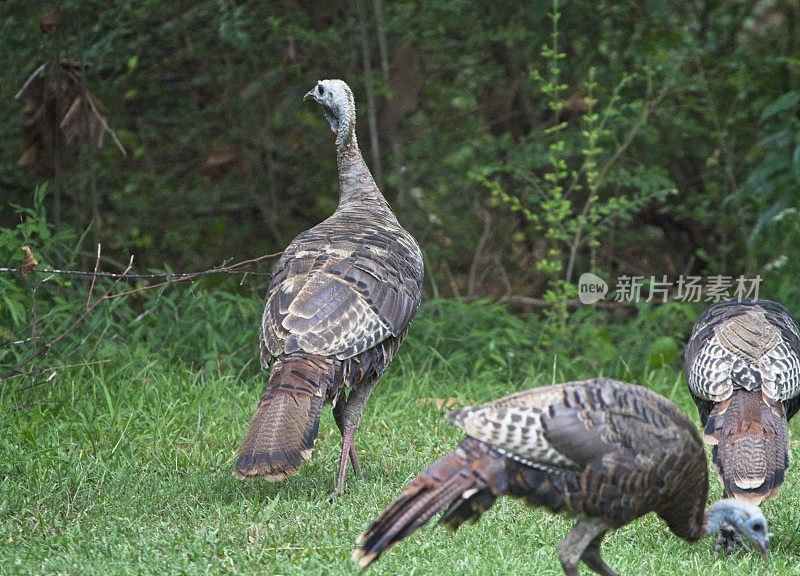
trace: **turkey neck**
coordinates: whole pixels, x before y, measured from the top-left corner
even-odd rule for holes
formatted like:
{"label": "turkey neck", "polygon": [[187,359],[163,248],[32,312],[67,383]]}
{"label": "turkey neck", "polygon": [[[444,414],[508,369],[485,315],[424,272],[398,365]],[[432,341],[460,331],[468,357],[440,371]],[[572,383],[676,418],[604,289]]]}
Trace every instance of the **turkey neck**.
{"label": "turkey neck", "polygon": [[724,527],[727,523],[732,524],[730,516],[735,514],[730,505],[731,500],[721,500],[714,503],[706,512],[702,520],[702,524],[692,523],[691,528],[694,536],[688,540],[692,541],[696,541],[704,537],[714,534]]}
{"label": "turkey neck", "polygon": [[715,533],[722,528],[723,522],[723,518],[721,514],[715,511],[710,509],[706,515],[702,530],[700,537],[704,537]]}
{"label": "turkey neck", "polygon": [[340,187],[340,195],[339,210],[360,207],[366,208],[371,212],[387,212],[394,217],[390,207],[380,191],[362,156],[353,130],[350,138],[337,147],[337,159]]}

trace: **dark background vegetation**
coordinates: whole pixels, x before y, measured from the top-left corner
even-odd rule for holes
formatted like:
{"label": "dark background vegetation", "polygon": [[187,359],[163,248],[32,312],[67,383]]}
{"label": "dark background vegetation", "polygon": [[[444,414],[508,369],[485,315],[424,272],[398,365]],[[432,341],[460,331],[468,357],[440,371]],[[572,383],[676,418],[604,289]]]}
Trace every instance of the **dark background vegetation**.
{"label": "dark background vegetation", "polygon": [[[602,375],[647,385],[697,417],[683,378],[681,352],[697,315],[710,301],[683,302],[676,290],[679,276],[763,278],[759,293],[800,314],[800,3],[785,0],[595,2],[343,1],[128,0],[3,1],[0,6],[0,268],[19,269],[26,244],[38,262],[38,272],[0,271],[0,544],[0,566],[19,574],[354,574],[349,555],[357,535],[419,470],[454,447],[460,436],[443,418],[450,407],[484,401],[533,386]],[[257,329],[273,257],[242,268],[248,275],[210,274],[177,283],[177,277],[114,279],[42,272],[46,269],[93,271],[101,243],[100,270],[141,274],[199,271],[277,253],[298,233],[331,214],[339,198],[333,135],[318,107],[301,99],[317,79],[344,78],[355,91],[361,150],[400,220],[419,239],[426,261],[425,297],[406,340],[367,406],[357,439],[365,478],[349,477],[345,501],[332,507],[322,503],[333,482],[341,442],[329,409],[325,409],[314,457],[296,477],[281,483],[242,483],[229,474],[238,444],[267,378],[258,361]],[[477,526],[464,528],[452,539],[442,530],[422,530],[370,569],[379,574],[563,574],[552,548],[570,522],[505,499]],[[710,542],[691,547],[668,533],[653,514],[608,539],[607,560],[623,574],[795,574],[799,549],[797,443],[791,441],[791,467],[779,500],[764,505],[774,535],[769,566],[753,554],[713,560]],[[614,286],[623,274],[673,282],[670,302],[576,304],[576,278],[591,271]],[[722,493],[712,480],[712,499]]]}
{"label": "dark background vegetation", "polygon": [[[197,270],[282,250],[293,236],[332,213],[338,196],[333,138],[320,112],[301,97],[319,78],[341,77],[353,87],[358,105],[360,147],[403,224],[420,240],[427,260],[427,296],[504,300],[524,311],[558,278],[574,283],[579,272],[594,271],[613,282],[618,275],[763,275],[762,293],[800,309],[798,219],[800,60],[800,9],[794,1],[670,2],[570,2],[561,7],[557,51],[563,54],[555,93],[545,91],[552,62],[541,50],[552,43],[552,1],[499,2],[489,11],[479,2],[154,1],[67,0],[48,2],[4,1],[0,50],[4,62],[0,115],[0,225],[11,228],[21,219],[11,204],[33,208],[36,187],[48,182],[43,204],[48,224],[84,235],[73,266],[92,267],[96,242],[103,244],[104,270],[122,269],[134,254],[134,269]],[[26,168],[18,168],[27,117],[14,96],[40,64],[49,64],[42,76],[53,78],[57,58],[74,61],[83,88],[106,108],[108,122],[128,154],[123,157],[108,134],[99,150],[76,128],[73,142],[55,136],[54,166],[48,172],[45,150]],[[575,228],[591,192],[583,166],[588,111],[601,115],[594,159],[603,170],[592,203],[608,210],[598,214],[593,238]],[[562,145],[556,155],[577,185],[564,191],[563,215],[550,235],[542,217],[553,211],[541,186],[553,162],[553,143]],[[562,262],[554,271],[539,264],[547,258]],[[522,207],[539,216],[539,223],[523,216]],[[15,246],[6,265],[22,258]],[[33,251],[49,256],[47,246],[37,245]],[[514,212],[508,196],[522,203]]]}

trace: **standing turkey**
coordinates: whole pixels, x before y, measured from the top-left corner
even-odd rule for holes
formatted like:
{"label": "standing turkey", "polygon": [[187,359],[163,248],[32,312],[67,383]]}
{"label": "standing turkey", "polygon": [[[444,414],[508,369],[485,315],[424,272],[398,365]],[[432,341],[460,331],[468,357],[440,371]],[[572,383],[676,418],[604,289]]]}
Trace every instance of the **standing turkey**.
{"label": "standing turkey", "polygon": [[[688,386],[697,405],[701,422],[705,429],[704,441],[712,445],[712,460],[722,483],[725,496],[744,499],[758,506],[762,500],[777,498],[788,466],[788,422],[800,409],[800,334],[797,325],[784,307],[768,300],[744,301],[731,300],[712,305],[697,320],[686,350],[685,369]],[[723,530],[718,537],[717,550],[723,547],[730,553],[736,540],[733,534]]]}
{"label": "standing turkey", "polygon": [[476,521],[502,494],[525,499],[528,504],[578,516],[578,522],[556,548],[565,574],[577,576],[580,560],[599,575],[610,576],[617,574],[601,559],[600,546],[606,533],[654,510],[677,536],[692,542],[725,527],[736,529],[768,556],[768,532],[765,518],[757,506],[731,499],[719,501],[705,511],[708,489],[708,469],[703,444],[692,422],[672,403],[648,389],[609,379],[594,379],[531,389],[476,407],[466,407],[447,416],[468,435],[455,450],[423,471],[363,534],[352,558],[365,568],[385,551],[445,509],[441,522],[456,530],[464,521]]}
{"label": "standing turkey", "polygon": [[270,379],[244,436],[234,473],[241,478],[262,476],[268,480],[279,480],[294,473],[310,457],[318,431],[321,410],[326,400],[332,401],[334,418],[344,440],[333,496],[343,493],[348,456],[356,473],[361,472],[353,440],[367,399],[399,347],[420,304],[424,267],[420,250],[412,235],[402,228],[376,184],[359,150],[355,130],[355,105],[351,90],[342,80],[321,80],[304,96],[319,103],[335,135],[340,188],[339,206],[331,217],[296,237],[288,246],[273,271],[261,325],[261,362],[265,369],[271,364]]}

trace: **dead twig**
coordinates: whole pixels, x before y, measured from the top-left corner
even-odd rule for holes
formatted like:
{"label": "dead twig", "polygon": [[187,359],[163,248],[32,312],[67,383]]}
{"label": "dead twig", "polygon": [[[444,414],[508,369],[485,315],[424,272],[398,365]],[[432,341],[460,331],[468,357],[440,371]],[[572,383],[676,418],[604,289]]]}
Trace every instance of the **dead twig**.
{"label": "dead twig", "polygon": [[469,271],[467,287],[467,297],[474,297],[477,270],[482,256],[483,250],[488,240],[491,233],[492,217],[488,211],[482,211],[479,215],[482,219],[484,224],[484,229],[477,243]]}
{"label": "dead twig", "polygon": [[87,298],[86,307],[87,311],[90,306],[92,296],[94,288],[100,261],[101,246],[98,242],[97,249],[97,255],[93,274],[88,296]]}
{"label": "dead twig", "polygon": [[263,551],[299,551],[308,552],[312,550],[326,550],[343,549],[347,547],[346,545],[336,545],[314,546],[297,546],[285,545],[287,546],[270,547],[262,548]]}
{"label": "dead twig", "polygon": [[102,129],[110,134],[117,147],[123,156],[127,157],[127,152],[120,140],[112,128],[110,127],[105,118],[97,109],[91,97],[86,99],[86,100],[92,113],[101,125]]}
{"label": "dead twig", "polygon": [[444,268],[447,275],[451,290],[452,290],[454,299],[458,301],[463,301],[464,299],[460,294],[457,284],[456,280],[450,268],[445,260],[442,260],[442,265]]}
{"label": "dead twig", "polygon": [[[94,310],[103,302],[107,300],[117,285],[122,279],[118,277],[106,291],[104,295],[95,301],[95,303],[87,306],[86,308],[70,326],[63,332],[36,350],[29,356],[18,363],[15,367],[0,378],[0,382],[4,381],[20,373],[20,369],[48,351],[56,344],[62,340],[68,335]],[[125,273],[129,271],[133,264],[133,255],[131,258]]]}
{"label": "dead twig", "polygon": [[496,267],[500,274],[500,277],[505,288],[505,291],[502,298],[506,298],[510,296],[512,292],[512,286],[508,275],[502,263],[500,256],[497,254],[495,254],[492,259]]}
{"label": "dead twig", "polygon": [[[500,298],[497,303],[506,304],[514,304],[528,306],[541,309],[553,307],[553,302],[540,298],[529,297],[517,295],[511,295],[511,296]],[[605,310],[610,310],[635,307],[635,303],[626,301],[609,301],[601,300],[587,305],[582,303],[577,299],[568,299],[566,303],[568,308],[577,308],[581,306],[590,306]]]}
{"label": "dead twig", "polygon": [[[90,275],[92,279],[85,309],[66,330],[39,348],[34,348],[34,352],[1,377],[0,383],[13,377],[25,374],[21,369],[37,358],[48,352],[52,347],[74,331],[77,326],[102,303],[113,299],[157,288],[166,285],[193,279],[205,275],[221,273],[233,273],[256,274],[238,269],[265,259],[275,257],[281,253],[266,255],[233,264],[226,264],[209,270],[192,273],[178,274],[133,275],[129,273],[133,265],[133,255],[122,274],[112,274],[100,272],[99,267],[101,247],[98,245],[95,267],[93,272],[50,270],[39,270],[34,267],[31,271],[55,274]],[[114,294],[114,290],[121,281],[133,278],[165,278],[165,281]],[[98,298],[92,304],[92,297],[97,277],[108,277],[114,280],[110,287]],[[17,271],[17,269],[0,269],[0,272],[7,271]]]}
{"label": "dead twig", "polygon": [[[115,273],[99,271],[67,270],[55,269],[31,268],[28,272],[76,276],[82,276],[94,278],[99,277],[124,280],[133,279],[169,279],[173,281],[178,281],[195,278],[203,275],[220,274],[270,276],[270,272],[255,272],[237,269],[263,260],[280,256],[283,252],[277,252],[229,265],[224,264],[215,268],[203,271],[177,274],[169,273],[138,274],[120,273]],[[0,267],[0,273],[13,273],[22,272],[23,268],[16,268]]]}
{"label": "dead twig", "polygon": [[233,273],[254,274],[248,271],[240,272],[233,269],[243,266],[248,265],[263,259],[276,256],[280,253],[263,256],[231,265],[225,265],[211,270],[193,273],[184,274],[174,277],[168,277],[165,281],[147,286],[142,287],[109,296],[108,299],[112,299],[122,297],[167,285],[193,279],[197,277],[213,273]]}
{"label": "dead twig", "polygon": [[48,382],[52,381],[55,375],[58,371],[66,369],[90,366],[109,362],[111,360],[105,359],[75,364],[67,364],[59,366],[52,366],[37,368],[28,371],[16,373],[13,377],[26,376],[34,378],[40,374],[46,372],[52,372],[51,376],[50,376],[41,382],[38,382],[18,388],[14,391],[19,392],[27,390]]}

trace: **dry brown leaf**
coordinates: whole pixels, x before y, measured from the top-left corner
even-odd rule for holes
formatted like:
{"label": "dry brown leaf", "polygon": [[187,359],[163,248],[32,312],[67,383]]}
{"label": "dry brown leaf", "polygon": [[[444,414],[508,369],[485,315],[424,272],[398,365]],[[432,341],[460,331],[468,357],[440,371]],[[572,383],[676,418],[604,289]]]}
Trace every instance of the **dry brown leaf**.
{"label": "dry brown leaf", "polygon": [[86,136],[88,131],[88,140],[98,148],[102,148],[104,132],[103,122],[108,119],[99,111],[98,102],[91,93],[86,92],[86,101],[78,94],[65,114],[60,126],[65,143],[70,144],[76,139]]}
{"label": "dry brown leaf", "polygon": [[53,31],[59,24],[60,20],[58,13],[54,11],[50,11],[41,18],[39,23],[41,31],[45,34],[50,35]]}
{"label": "dry brown leaf", "polygon": [[22,134],[21,153],[16,166],[32,169],[46,177],[52,176],[55,171],[55,148],[59,131],[64,144],[69,144],[77,139],[86,139],[98,148],[102,147],[105,133],[109,132],[123,155],[127,155],[119,140],[107,123],[108,111],[99,100],[82,86],[81,75],[91,64],[64,59],[59,62],[57,83],[51,76],[48,65],[43,64],[31,75],[14,98],[23,103],[26,119]]}
{"label": "dry brown leaf", "polygon": [[584,114],[589,111],[589,106],[586,100],[587,95],[586,91],[581,90],[572,94],[568,97],[560,100],[564,111],[574,114]]}
{"label": "dry brown leaf", "polygon": [[21,248],[24,255],[21,270],[23,280],[27,280],[29,274],[34,267],[38,265],[38,262],[33,255],[30,247],[26,245]]}
{"label": "dry brown leaf", "polygon": [[209,153],[200,171],[213,183],[221,179],[224,175],[232,170],[238,170],[242,168],[242,154],[240,150],[229,143],[219,140],[212,140]]}
{"label": "dry brown leaf", "polygon": [[23,111],[27,114],[33,114],[38,108],[44,88],[44,80],[41,76],[48,64],[42,64],[26,81],[23,86],[15,96],[15,100],[22,101],[25,107]]}
{"label": "dry brown leaf", "polygon": [[298,49],[297,43],[293,35],[289,34],[286,38],[286,46],[282,63],[282,66],[286,67],[287,65],[298,64],[301,68],[306,66],[309,61],[309,56],[304,52]]}
{"label": "dry brown leaf", "polygon": [[60,124],[60,127],[63,133],[65,143],[69,144],[83,132],[82,127],[78,125],[81,119],[79,115],[81,111],[83,100],[81,96],[77,96],[73,101]]}

